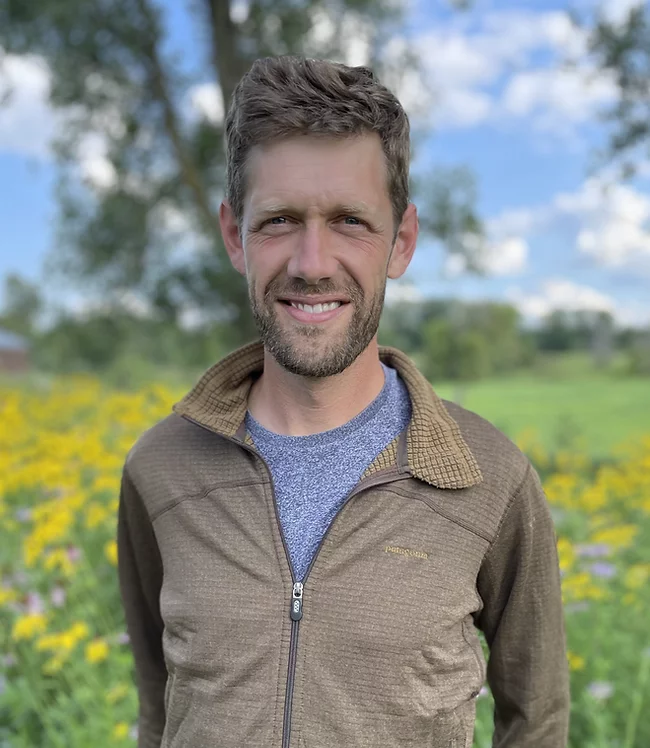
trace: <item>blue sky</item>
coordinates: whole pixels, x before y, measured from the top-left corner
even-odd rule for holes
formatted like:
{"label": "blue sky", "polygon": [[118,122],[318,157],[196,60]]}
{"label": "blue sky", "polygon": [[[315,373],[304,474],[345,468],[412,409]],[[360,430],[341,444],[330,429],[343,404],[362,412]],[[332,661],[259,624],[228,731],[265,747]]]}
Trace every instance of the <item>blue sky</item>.
{"label": "blue sky", "polygon": [[[501,299],[514,303],[532,321],[554,308],[610,309],[623,324],[650,324],[650,168],[643,164],[641,176],[632,183],[618,183],[606,168],[590,169],[592,155],[605,138],[597,114],[617,96],[612,80],[594,74],[582,34],[568,20],[569,3],[534,0],[524,3],[505,0],[478,0],[470,12],[458,14],[426,0],[407,0],[407,25],[386,44],[386,60],[395,60],[406,47],[419,50],[424,67],[421,76],[384,78],[401,98],[421,139],[413,167],[423,174],[439,165],[467,165],[476,175],[479,211],[487,227],[483,278],[469,277],[458,263],[449,263],[440,248],[423,239],[403,285],[389,284],[389,297],[429,295]],[[15,86],[12,103],[0,111],[0,280],[11,271],[41,282],[51,296],[57,295],[44,270],[45,257],[55,249],[56,173],[48,143],[60,120],[47,105],[47,68],[36,59],[6,58],[3,76]],[[196,30],[181,4],[167,0],[170,52],[182,51],[189,70],[209,69],[195,40]],[[208,77],[187,95],[188,116],[220,117],[214,83]],[[95,189],[110,187],[110,172],[99,141],[86,144],[83,171]],[[364,31],[351,21],[346,62],[360,65],[365,54]],[[613,20],[620,19],[636,0],[607,0],[601,5]],[[326,17],[314,18],[314,40],[325,39],[330,31]],[[568,57],[576,62],[572,71],[561,68]],[[245,13],[246,0],[239,0],[236,12]],[[64,297],[79,300],[79,293],[65,292]],[[594,8],[593,2],[581,1],[582,9]]]}

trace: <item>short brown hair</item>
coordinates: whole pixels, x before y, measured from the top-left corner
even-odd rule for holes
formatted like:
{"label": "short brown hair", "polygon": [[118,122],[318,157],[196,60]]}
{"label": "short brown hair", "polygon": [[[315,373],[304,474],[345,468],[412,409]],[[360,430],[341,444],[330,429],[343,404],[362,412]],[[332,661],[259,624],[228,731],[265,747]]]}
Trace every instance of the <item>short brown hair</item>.
{"label": "short brown hair", "polygon": [[394,94],[378,82],[373,72],[365,67],[352,67],[324,60],[309,59],[293,56],[280,56],[258,59],[236,86],[225,122],[227,171],[227,198],[237,220],[241,225],[246,184],[245,169],[250,150],[255,146],[302,134],[343,137],[375,132],[380,138],[387,165],[388,191],[392,204],[396,230],[407,207],[409,198],[410,135],[408,117]]}

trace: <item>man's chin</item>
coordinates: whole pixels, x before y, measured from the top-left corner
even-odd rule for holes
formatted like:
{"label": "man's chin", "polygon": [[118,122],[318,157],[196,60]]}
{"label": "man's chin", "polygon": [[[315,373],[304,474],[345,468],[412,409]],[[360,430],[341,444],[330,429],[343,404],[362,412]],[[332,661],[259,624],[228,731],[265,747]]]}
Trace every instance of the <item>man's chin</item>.
{"label": "man's chin", "polygon": [[263,341],[268,350],[282,368],[296,375],[311,378],[323,378],[336,375],[345,370],[350,364],[350,352],[346,350],[344,344],[327,346],[327,350],[323,349],[322,332],[318,331],[317,340],[308,338],[304,333],[278,336]]}

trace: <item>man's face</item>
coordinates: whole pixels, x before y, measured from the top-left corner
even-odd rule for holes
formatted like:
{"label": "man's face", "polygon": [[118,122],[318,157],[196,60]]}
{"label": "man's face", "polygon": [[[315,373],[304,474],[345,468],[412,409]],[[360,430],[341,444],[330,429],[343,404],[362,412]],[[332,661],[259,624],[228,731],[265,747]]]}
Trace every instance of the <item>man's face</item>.
{"label": "man's face", "polygon": [[317,378],[339,374],[351,365],[376,335],[383,306],[387,273],[396,278],[405,268],[402,250],[390,268],[395,230],[392,207],[388,192],[385,160],[378,136],[370,135],[340,139],[304,136],[253,149],[248,162],[247,189],[241,229],[241,249],[248,285],[252,311],[265,347],[284,368],[298,375]]}

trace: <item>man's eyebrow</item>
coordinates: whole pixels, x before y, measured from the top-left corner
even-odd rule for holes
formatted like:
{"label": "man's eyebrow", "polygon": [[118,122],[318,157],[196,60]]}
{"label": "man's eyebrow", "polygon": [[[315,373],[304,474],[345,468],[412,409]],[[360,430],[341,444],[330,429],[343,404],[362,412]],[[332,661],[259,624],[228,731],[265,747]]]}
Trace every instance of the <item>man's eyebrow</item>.
{"label": "man's eyebrow", "polygon": [[[374,213],[373,209],[364,202],[350,203],[345,202],[333,205],[327,212],[332,215],[341,214],[355,214],[370,215]],[[284,203],[268,203],[259,205],[253,212],[255,216],[275,215],[285,213],[294,214],[303,212],[303,210],[294,206],[290,206]]]}
{"label": "man's eyebrow", "polygon": [[360,214],[369,215],[374,213],[373,209],[364,202],[360,202],[358,203],[343,203],[336,206],[333,211],[334,212],[349,214]]}
{"label": "man's eyebrow", "polygon": [[282,213],[290,213],[295,210],[285,204],[277,203],[270,203],[261,205],[254,209],[254,214],[258,216],[262,215]]}

